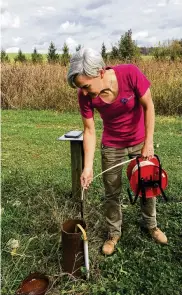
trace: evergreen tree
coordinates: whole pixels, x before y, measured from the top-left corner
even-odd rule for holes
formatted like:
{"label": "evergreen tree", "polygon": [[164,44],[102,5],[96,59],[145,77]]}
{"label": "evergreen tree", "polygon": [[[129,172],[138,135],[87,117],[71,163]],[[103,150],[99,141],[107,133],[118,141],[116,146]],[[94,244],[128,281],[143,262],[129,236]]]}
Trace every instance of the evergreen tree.
{"label": "evergreen tree", "polygon": [[102,43],[101,54],[103,59],[106,59],[107,58],[106,47],[104,43],[105,42]]}
{"label": "evergreen tree", "polygon": [[25,54],[22,53],[21,49],[19,49],[18,54],[14,59],[15,62],[19,62],[23,63],[27,61]]}
{"label": "evergreen tree", "polygon": [[76,47],[76,51],[79,51],[81,48],[81,44],[80,44]]}
{"label": "evergreen tree", "polygon": [[119,56],[121,59],[128,60],[132,60],[132,59],[140,56],[140,50],[137,46],[135,42],[135,41],[132,40],[132,30],[130,29],[123,35],[122,35],[118,44]]}
{"label": "evergreen tree", "polygon": [[44,60],[43,59],[42,55],[38,53],[36,48],[34,48],[34,50],[32,54],[31,53],[31,58],[33,63],[40,63]]}
{"label": "evergreen tree", "polygon": [[111,54],[110,55],[111,59],[118,59],[119,57],[119,51],[117,47],[118,46],[112,46]]}
{"label": "evergreen tree", "polygon": [[51,41],[48,51],[47,59],[49,63],[55,63],[59,61],[59,54],[56,53],[56,49],[57,50],[53,42]]}
{"label": "evergreen tree", "polygon": [[2,64],[4,62],[10,62],[8,54],[6,54],[6,51],[2,49],[1,52],[1,60]]}
{"label": "evergreen tree", "polygon": [[62,50],[63,52],[61,58],[61,64],[65,66],[68,64],[70,57],[69,53],[69,49],[66,43],[64,43]]}

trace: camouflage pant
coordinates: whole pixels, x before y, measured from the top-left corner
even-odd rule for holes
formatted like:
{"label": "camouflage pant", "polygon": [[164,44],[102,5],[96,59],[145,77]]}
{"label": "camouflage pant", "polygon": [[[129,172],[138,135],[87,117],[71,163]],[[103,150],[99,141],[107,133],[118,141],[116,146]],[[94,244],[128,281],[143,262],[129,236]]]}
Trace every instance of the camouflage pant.
{"label": "camouflage pant", "polygon": [[[103,174],[103,179],[105,190],[105,195],[104,208],[107,226],[110,236],[117,235],[121,235],[122,215],[120,201],[120,196],[122,184],[121,176],[122,172],[122,166],[119,166]],[[140,154],[143,146],[143,143],[127,148],[115,148],[107,147],[102,145],[101,149],[102,161],[102,171],[103,171],[117,164],[126,160],[126,155],[130,158],[135,157],[132,155]],[[152,228],[157,226],[156,217],[156,198],[148,198],[144,206],[140,197],[140,203],[142,216],[144,227],[148,228]]]}

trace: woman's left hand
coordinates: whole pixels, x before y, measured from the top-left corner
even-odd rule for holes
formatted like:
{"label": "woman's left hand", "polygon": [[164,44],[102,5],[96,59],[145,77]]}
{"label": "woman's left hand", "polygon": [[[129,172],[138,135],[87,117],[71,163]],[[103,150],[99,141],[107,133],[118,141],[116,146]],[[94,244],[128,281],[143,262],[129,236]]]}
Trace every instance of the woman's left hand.
{"label": "woman's left hand", "polygon": [[150,160],[154,155],[154,148],[153,143],[144,143],[144,145],[141,151],[141,152],[143,159],[148,160]]}

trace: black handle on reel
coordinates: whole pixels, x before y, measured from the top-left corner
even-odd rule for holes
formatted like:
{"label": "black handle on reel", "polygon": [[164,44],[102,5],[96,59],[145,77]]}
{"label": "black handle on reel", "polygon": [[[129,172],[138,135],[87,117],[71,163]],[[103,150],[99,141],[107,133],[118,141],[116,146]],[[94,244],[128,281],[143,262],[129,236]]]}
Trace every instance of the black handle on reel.
{"label": "black handle on reel", "polygon": [[131,204],[134,205],[136,203],[138,196],[137,197],[136,195],[134,199],[130,189],[129,187],[127,190],[130,201]]}

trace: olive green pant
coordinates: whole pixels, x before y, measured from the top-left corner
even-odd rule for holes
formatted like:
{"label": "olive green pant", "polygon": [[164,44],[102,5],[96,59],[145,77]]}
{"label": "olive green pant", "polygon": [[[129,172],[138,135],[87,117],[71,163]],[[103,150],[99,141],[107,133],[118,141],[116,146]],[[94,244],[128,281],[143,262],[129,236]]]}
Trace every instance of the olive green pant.
{"label": "olive green pant", "polygon": [[[120,196],[122,185],[122,181],[121,177],[122,173],[122,166],[118,166],[103,174],[103,179],[105,191],[104,210],[105,211],[106,223],[108,230],[109,236],[121,235],[122,217],[121,207],[120,202]],[[115,165],[125,161],[127,156],[130,158],[135,157],[136,154],[141,154],[141,150],[143,146],[143,143],[130,147],[126,148],[116,148],[108,147],[101,145],[102,165],[102,171],[103,171]],[[156,217],[156,198],[148,198],[144,205],[140,197],[140,203],[143,222],[143,226],[149,229],[157,226]]]}

